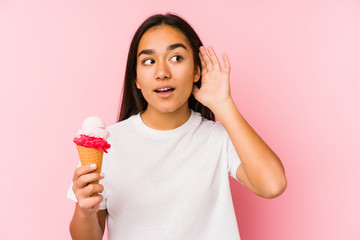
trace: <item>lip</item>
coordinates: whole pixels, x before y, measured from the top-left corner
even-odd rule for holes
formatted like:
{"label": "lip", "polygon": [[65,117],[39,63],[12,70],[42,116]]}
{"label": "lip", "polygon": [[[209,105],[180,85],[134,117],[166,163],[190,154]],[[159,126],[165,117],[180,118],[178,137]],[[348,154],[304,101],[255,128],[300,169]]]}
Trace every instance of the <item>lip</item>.
{"label": "lip", "polygon": [[158,89],[165,88],[169,88],[176,89],[174,87],[167,85],[163,85],[165,86],[160,86],[154,89],[154,91]]}
{"label": "lip", "polygon": [[[155,89],[154,91],[160,98],[168,98],[174,93],[175,89],[174,87],[166,85],[167,86],[161,86]],[[156,92],[155,90],[160,89],[162,88],[172,88],[173,90],[174,91],[162,92]]]}

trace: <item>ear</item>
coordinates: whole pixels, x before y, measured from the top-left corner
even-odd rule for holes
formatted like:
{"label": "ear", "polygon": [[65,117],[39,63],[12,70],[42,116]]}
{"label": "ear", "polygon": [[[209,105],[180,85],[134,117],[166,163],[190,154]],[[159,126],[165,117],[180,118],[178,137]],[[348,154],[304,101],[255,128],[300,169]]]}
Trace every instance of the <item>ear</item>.
{"label": "ear", "polygon": [[200,78],[201,74],[200,68],[201,67],[197,66],[196,67],[194,70],[194,82],[198,82]]}

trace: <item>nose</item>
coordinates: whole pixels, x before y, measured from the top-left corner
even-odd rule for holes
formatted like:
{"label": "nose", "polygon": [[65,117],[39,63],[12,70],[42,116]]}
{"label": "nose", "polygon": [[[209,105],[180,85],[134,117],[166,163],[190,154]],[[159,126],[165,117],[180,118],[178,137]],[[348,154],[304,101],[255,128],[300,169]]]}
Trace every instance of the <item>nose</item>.
{"label": "nose", "polygon": [[166,62],[162,61],[158,61],[157,66],[156,64],[155,75],[156,80],[164,80],[170,78],[171,76],[169,67]]}

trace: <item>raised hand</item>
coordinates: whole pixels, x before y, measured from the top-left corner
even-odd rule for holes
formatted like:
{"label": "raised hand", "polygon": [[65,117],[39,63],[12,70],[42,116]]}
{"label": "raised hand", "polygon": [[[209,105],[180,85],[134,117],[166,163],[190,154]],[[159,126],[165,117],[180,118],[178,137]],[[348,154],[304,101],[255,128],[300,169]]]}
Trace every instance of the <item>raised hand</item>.
{"label": "raised hand", "polygon": [[212,110],[216,106],[219,104],[225,103],[232,100],[230,90],[230,63],[228,58],[226,54],[223,54],[222,56],[224,63],[224,69],[221,69],[221,66],[214,50],[212,47],[208,47],[208,54],[205,49],[202,45],[199,53],[202,69],[202,83],[200,89],[194,85],[193,94],[198,101]]}

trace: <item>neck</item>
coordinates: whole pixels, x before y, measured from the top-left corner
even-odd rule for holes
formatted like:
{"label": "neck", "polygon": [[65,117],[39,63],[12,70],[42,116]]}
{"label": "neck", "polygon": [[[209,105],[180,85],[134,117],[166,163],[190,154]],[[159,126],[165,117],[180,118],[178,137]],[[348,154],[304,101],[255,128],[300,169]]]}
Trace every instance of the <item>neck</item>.
{"label": "neck", "polygon": [[174,129],[184,124],[189,118],[191,114],[191,110],[188,106],[187,107],[173,112],[161,112],[153,110],[152,110],[148,108],[142,113],[140,115],[144,124],[151,128],[158,130],[169,130]]}

